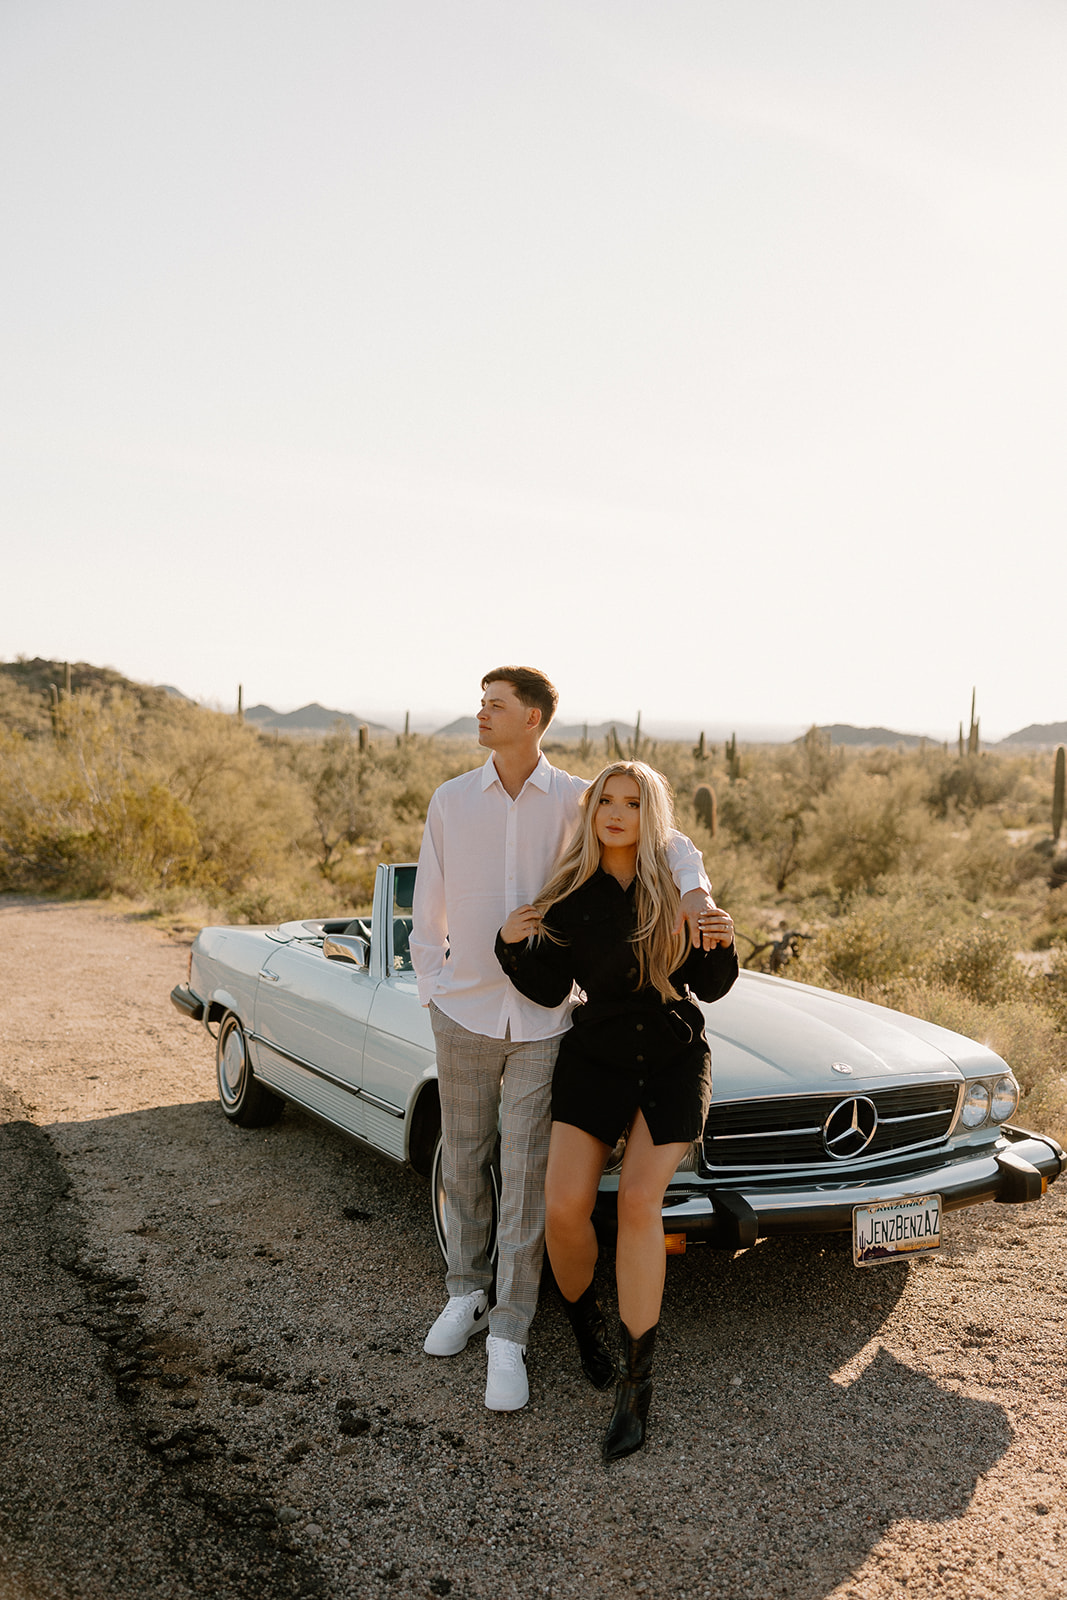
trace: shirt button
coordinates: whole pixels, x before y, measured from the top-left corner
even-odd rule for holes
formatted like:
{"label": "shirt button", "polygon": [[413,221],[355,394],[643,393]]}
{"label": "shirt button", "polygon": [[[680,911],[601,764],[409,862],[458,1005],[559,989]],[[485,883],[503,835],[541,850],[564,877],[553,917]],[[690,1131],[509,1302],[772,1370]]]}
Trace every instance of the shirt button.
{"label": "shirt button", "polygon": [[639,1022],[636,1025],[636,1031],[643,1031],[643,1024]]}
{"label": "shirt button", "polygon": [[638,1078],[638,1087],[644,1087],[644,1082],[643,1078]]}
{"label": "shirt button", "polygon": [[638,1063],[642,1063],[644,1059],[643,1055],[639,1054],[636,1056],[636,1060]]}

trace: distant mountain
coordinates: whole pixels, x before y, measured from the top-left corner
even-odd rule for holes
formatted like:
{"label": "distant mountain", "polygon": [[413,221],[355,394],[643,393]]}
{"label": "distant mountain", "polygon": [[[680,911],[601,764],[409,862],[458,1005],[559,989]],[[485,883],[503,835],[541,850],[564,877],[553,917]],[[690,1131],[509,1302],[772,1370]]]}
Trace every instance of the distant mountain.
{"label": "distant mountain", "polygon": [[300,734],[321,735],[331,732],[337,723],[341,722],[353,731],[365,725],[371,734],[387,734],[393,731],[369,719],[353,714],[327,708],[317,703],[311,703],[291,713],[279,713],[265,704],[259,704],[244,711],[244,719],[263,731],[276,731]]}
{"label": "distant mountain", "polygon": [[[818,731],[830,738],[832,744],[853,746],[892,747],[903,745],[907,747],[916,747],[924,741],[925,736],[901,733],[881,727],[860,728],[850,725],[819,725]],[[932,743],[941,741],[926,740]]]}
{"label": "distant mountain", "polygon": [[[615,723],[607,722],[585,725],[574,724],[570,725],[550,724],[545,743],[552,741],[578,741],[587,736],[592,741],[606,739],[613,726],[621,742],[633,737],[633,725],[620,721]],[[436,732],[435,737],[477,738],[478,730],[477,720],[473,715],[457,719]]]}
{"label": "distant mountain", "polygon": [[1067,744],[1067,721],[1048,724],[1033,724],[1010,735],[1000,741],[1000,746],[1021,746],[1040,747]]}
{"label": "distant mountain", "polygon": [[51,684],[63,692],[68,669],[72,694],[88,691],[106,695],[113,691],[122,691],[147,708],[161,706],[175,691],[136,682],[108,667],[99,667],[83,662],[67,663],[41,658],[0,663],[0,673],[31,694],[49,697]]}
{"label": "distant mountain", "polygon": [[[548,739],[557,739],[563,741],[577,741],[586,736],[591,742],[607,738],[613,727],[620,741],[631,739],[634,731],[633,725],[622,721],[614,722],[603,722],[599,724],[567,725],[552,723],[548,731]],[[643,731],[642,740],[652,736],[647,731]]]}

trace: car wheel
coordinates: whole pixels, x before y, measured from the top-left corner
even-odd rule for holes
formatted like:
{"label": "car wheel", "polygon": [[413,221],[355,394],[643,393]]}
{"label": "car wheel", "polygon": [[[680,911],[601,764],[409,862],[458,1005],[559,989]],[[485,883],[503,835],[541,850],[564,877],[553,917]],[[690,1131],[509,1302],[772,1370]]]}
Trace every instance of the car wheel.
{"label": "car wheel", "polygon": [[243,1127],[266,1126],[276,1121],[284,1109],[284,1100],[256,1080],[253,1074],[246,1040],[240,1021],[232,1012],[223,1018],[217,1038],[216,1064],[218,1093],[223,1112],[231,1122]]}
{"label": "car wheel", "polygon": [[[434,1149],[430,1175],[431,1205],[435,1230],[441,1254],[447,1265],[447,1222],[446,1197],[443,1173],[443,1138],[439,1132]],[[497,1235],[500,1198],[500,1183],[499,1156],[497,1152],[494,1156],[491,1168],[492,1223],[489,1244],[487,1252],[490,1262],[495,1262],[498,1248]]]}

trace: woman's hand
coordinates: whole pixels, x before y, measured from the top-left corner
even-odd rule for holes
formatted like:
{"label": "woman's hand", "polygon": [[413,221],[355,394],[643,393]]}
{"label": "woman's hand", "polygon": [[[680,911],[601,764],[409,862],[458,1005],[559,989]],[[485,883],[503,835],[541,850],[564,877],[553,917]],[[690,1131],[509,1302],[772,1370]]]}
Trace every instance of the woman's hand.
{"label": "woman's hand", "polygon": [[702,889],[692,889],[682,896],[679,913],[673,932],[677,934],[687,927],[692,946],[707,950],[719,945],[728,948],[733,940],[733,926],[731,918],[717,906],[709,893]]}
{"label": "woman's hand", "polygon": [[682,896],[679,914],[673,933],[678,933],[687,925],[693,947],[707,950],[719,946],[728,948],[733,941],[733,923],[728,914],[717,907],[710,895],[702,889],[693,889]]}
{"label": "woman's hand", "polygon": [[511,913],[500,930],[500,936],[505,944],[513,944],[525,941],[539,929],[541,920],[540,915],[532,905],[524,905]]}
{"label": "woman's hand", "polygon": [[702,912],[699,917],[699,928],[703,948],[707,950],[719,946],[728,949],[733,942],[734,932],[732,920],[728,914],[720,908],[716,907],[709,911]]}

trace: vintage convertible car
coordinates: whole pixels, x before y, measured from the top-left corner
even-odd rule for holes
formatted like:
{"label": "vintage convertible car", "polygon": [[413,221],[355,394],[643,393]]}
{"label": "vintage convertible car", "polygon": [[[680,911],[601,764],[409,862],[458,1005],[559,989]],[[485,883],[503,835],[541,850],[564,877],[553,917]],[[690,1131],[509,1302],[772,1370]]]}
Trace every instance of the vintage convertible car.
{"label": "vintage convertible car", "polygon": [[[984,1046],[935,1025],[849,997],[777,978],[743,971],[731,994],[705,1010],[714,1066],[714,1101],[703,1139],[678,1169],[666,1195],[663,1224],[672,1250],[700,1240],[728,1249],[746,1248],[763,1235],[851,1231],[857,1266],[938,1248],[943,1213],[987,1201],[1036,1201],[1063,1169],[1067,1157],[1055,1140],[1011,1125],[1020,1090],[1007,1064]],[[415,866],[381,865],[370,918],[294,921],[273,928],[209,927],[200,932],[191,951],[189,981],[171,992],[175,1006],[214,1035],[221,1109],[232,1122],[248,1128],[274,1122],[289,1100],[430,1180],[432,1213],[443,1251],[448,1217],[440,1162],[440,1113],[433,1040],[427,1011],[420,1006],[408,951]],[[622,1144],[608,1160],[598,1199],[597,1220],[612,1226]]]}

